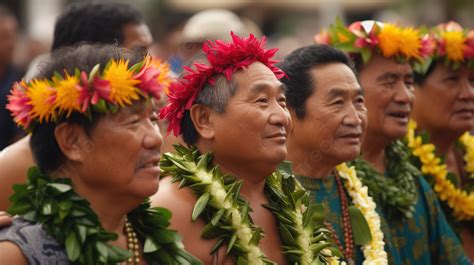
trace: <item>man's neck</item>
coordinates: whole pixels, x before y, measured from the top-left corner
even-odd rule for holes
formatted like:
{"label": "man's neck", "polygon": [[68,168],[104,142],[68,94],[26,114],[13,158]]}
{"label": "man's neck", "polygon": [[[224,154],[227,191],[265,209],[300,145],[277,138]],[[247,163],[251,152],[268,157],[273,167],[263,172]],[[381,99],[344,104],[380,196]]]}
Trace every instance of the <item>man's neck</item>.
{"label": "man's neck", "polygon": [[[88,185],[81,181],[81,178],[69,175],[73,182],[74,187],[74,191],[89,202],[91,208],[98,217],[101,225],[105,230],[118,234],[123,233],[125,218],[123,218],[141,202],[135,201],[130,199],[130,197],[125,198],[115,195],[103,190],[99,192],[95,189],[90,189]],[[66,172],[74,172],[72,169]],[[120,204],[116,204],[119,200]]]}
{"label": "man's neck", "polygon": [[389,139],[385,136],[383,136],[373,133],[367,132],[366,137],[362,146],[362,155],[363,159],[370,163],[376,169],[380,172],[385,172],[385,148],[390,145],[393,140]]}
{"label": "man's neck", "polygon": [[288,150],[288,158],[292,163],[293,171],[295,175],[305,176],[316,179],[320,179],[329,176],[331,172],[335,167],[338,163],[334,161],[329,161],[322,156],[314,156],[319,152],[315,150],[311,151],[292,147],[292,145],[289,145]]}

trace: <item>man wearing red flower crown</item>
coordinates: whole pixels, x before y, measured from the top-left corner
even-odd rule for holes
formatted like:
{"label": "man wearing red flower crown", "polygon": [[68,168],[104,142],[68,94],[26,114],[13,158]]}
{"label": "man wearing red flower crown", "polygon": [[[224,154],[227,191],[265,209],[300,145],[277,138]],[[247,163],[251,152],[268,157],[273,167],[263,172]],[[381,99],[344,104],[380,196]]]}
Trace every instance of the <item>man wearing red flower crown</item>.
{"label": "man wearing red flower crown", "polygon": [[240,38],[232,33],[232,42],[226,43],[222,41],[206,42],[203,48],[204,53],[169,90],[169,104],[160,111],[160,116],[169,121],[169,131],[182,135],[188,147],[176,146],[176,152],[164,154],[161,164],[162,176],[170,176],[161,180],[159,191],[153,199],[155,205],[169,208],[173,214],[171,225],[182,234],[185,248],[202,260],[204,264],[306,264],[338,262],[339,251],[332,244],[323,223],[324,215],[319,207],[311,205],[308,195],[293,177],[284,170],[275,170],[287,156],[286,141],[291,125],[291,119],[286,105],[285,86],[277,79],[284,75],[272,59],[277,49],[264,50],[265,40],[260,42],[252,34],[247,38]]}
{"label": "man wearing red flower crown", "polygon": [[403,28],[392,24],[384,24],[373,21],[356,22],[347,27],[339,20],[329,28],[329,35],[318,35],[316,40],[326,40],[328,44],[348,52],[354,59],[360,83],[364,91],[368,116],[368,127],[360,158],[356,159],[353,163],[357,170],[357,175],[368,188],[369,192],[389,222],[391,233],[396,243],[403,264],[470,264],[456,236],[447,222],[433,191],[421,174],[410,162],[410,154],[406,145],[402,140],[406,133],[414,98],[413,72],[410,62],[419,67],[430,51],[430,43],[423,39],[417,30],[410,27]]}
{"label": "man wearing red flower crown", "polygon": [[454,21],[432,28],[426,38],[430,38],[434,46],[430,59],[422,67],[415,69],[415,88],[416,103],[413,110],[413,117],[416,122],[410,125],[409,146],[419,168],[433,186],[452,226],[460,235],[467,253],[474,262],[474,137],[468,133],[474,128],[474,31],[467,31]]}

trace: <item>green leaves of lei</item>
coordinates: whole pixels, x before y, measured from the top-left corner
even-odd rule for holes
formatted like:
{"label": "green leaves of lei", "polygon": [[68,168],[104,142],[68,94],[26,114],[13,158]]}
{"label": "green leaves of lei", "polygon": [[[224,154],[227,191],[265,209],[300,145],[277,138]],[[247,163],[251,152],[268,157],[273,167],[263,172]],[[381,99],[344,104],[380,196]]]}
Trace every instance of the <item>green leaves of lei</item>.
{"label": "green leaves of lei", "polygon": [[377,204],[383,207],[384,211],[393,217],[401,216],[407,218],[411,218],[415,210],[415,205],[418,197],[417,188],[415,182],[415,176],[422,174],[419,171],[410,161],[410,154],[406,145],[400,140],[396,140],[385,149],[385,156],[386,171],[388,175],[385,176],[381,174],[371,165],[360,157],[350,164],[356,166],[357,175],[361,180],[364,185],[368,187],[369,194]]}
{"label": "green leaves of lei", "polygon": [[284,252],[291,264],[329,264],[331,258],[342,257],[342,254],[329,238],[331,238],[330,232],[326,227],[324,223],[325,219],[324,208],[323,204],[313,204],[310,199],[308,192],[304,190],[297,180],[293,176],[291,172],[291,168],[287,163],[283,163],[278,170],[266,179],[265,191],[269,201],[269,205],[264,205],[278,218],[280,234],[283,244]]}
{"label": "green leaves of lei", "polygon": [[[208,222],[202,233],[202,238],[217,238],[217,242],[212,249],[210,255],[218,250],[223,244],[227,244],[227,253],[232,255],[238,264],[275,264],[264,256],[258,245],[263,233],[260,228],[254,225],[249,215],[250,208],[249,203],[240,196],[240,189],[242,182],[231,176],[223,175],[217,166],[210,169],[212,160],[212,154],[201,155],[196,148],[189,149],[180,145],[175,145],[176,153],[168,153],[164,154],[160,165],[164,175],[173,177],[173,182],[180,182],[180,187],[190,187],[198,198],[193,210],[192,219],[195,220],[201,216]],[[287,173],[277,171],[267,179],[265,188],[270,204],[266,206],[274,213],[279,222],[279,228],[286,256],[294,264],[324,264],[333,253],[340,254],[337,249],[329,240],[329,231],[323,227],[324,215],[321,206],[314,206],[310,204],[308,194],[295,181],[294,177]],[[332,251],[322,251],[327,248]]]}
{"label": "green leaves of lei", "polygon": [[[89,202],[74,192],[72,188],[71,180],[65,178],[53,179],[46,175],[42,174],[38,168],[33,167],[28,170],[28,179],[26,184],[14,185],[14,194],[11,198],[13,204],[8,211],[11,215],[18,215],[31,222],[41,223],[46,232],[65,247],[69,261],[73,264],[114,264],[125,261],[131,256],[129,251],[110,245],[107,241],[117,240],[117,235],[107,231],[102,228],[97,216],[90,207]],[[150,204],[147,200],[131,212],[128,217],[139,239],[144,245],[144,256],[149,264],[165,264],[176,265],[186,264],[193,265],[202,264],[196,258],[185,252],[180,238],[176,232],[168,229],[171,213],[163,208],[150,208]]]}

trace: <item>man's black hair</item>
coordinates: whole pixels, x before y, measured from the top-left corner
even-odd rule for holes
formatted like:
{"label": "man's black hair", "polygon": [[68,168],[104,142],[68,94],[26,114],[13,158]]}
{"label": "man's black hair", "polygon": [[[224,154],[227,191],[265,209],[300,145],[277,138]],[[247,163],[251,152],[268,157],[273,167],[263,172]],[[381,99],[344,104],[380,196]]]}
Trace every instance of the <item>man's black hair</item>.
{"label": "man's black hair", "polygon": [[93,2],[85,1],[72,4],[64,11],[56,21],[55,25],[52,49],[53,50],[66,46],[74,45],[81,42],[113,44],[121,44],[124,42],[123,29],[125,25],[132,24],[139,24],[144,23],[144,19],[139,12],[129,5],[120,3],[107,2]]}
{"label": "man's black hair", "polygon": [[331,63],[342,63],[353,69],[351,60],[341,51],[326,45],[320,45],[314,44],[297,49],[284,58],[284,60],[277,65],[285,72],[286,76],[279,80],[287,86],[286,95],[288,107],[295,111],[297,118],[302,119],[306,113],[306,108],[305,104],[307,100],[317,88],[317,80],[314,80],[310,72],[314,67]]}

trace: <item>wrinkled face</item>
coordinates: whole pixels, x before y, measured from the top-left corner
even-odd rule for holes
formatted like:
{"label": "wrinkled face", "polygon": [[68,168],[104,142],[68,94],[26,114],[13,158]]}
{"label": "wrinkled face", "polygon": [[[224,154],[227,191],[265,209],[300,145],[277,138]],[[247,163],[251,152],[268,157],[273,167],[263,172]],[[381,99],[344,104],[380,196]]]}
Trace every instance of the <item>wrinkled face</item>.
{"label": "wrinkled face", "polygon": [[141,101],[129,107],[121,109],[115,114],[109,114],[100,121],[90,134],[90,141],[82,167],[81,174],[88,186],[103,190],[109,191],[118,195],[131,195],[141,199],[150,196],[156,192],[158,188],[160,149],[162,142],[162,138],[156,122],[157,118],[152,103]]}
{"label": "wrinkled face", "polygon": [[364,92],[368,114],[368,135],[377,135],[392,140],[405,136],[414,98],[414,94],[413,74],[409,64],[401,64],[392,59],[383,58],[381,55],[375,54],[373,58],[366,64],[360,72],[359,77],[360,84],[364,88]]}
{"label": "wrinkled face", "polygon": [[415,90],[416,102],[414,110],[414,117],[429,130],[436,130],[456,132],[461,133],[474,128],[474,70],[463,67],[455,71],[447,67],[443,63],[438,63],[432,73],[426,78],[424,83]]}
{"label": "wrinkled face", "polygon": [[143,24],[128,24],[124,26],[123,31],[124,38],[123,47],[130,49],[134,49],[139,48],[149,49],[151,45],[153,40],[149,29],[146,24],[142,23]]}
{"label": "wrinkled face", "polygon": [[360,151],[364,131],[367,125],[366,109],[364,105],[364,98],[362,94],[362,90],[353,71],[347,65],[340,63],[332,63],[314,67],[310,72],[315,85],[314,92],[305,102],[306,112],[305,116],[301,119],[296,117],[292,110],[293,126],[291,138],[293,143],[298,144],[297,148],[307,149],[312,154],[311,159],[331,161],[336,164],[355,159]]}
{"label": "wrinkled face", "polygon": [[10,16],[0,18],[0,64],[10,63],[12,59],[17,35],[17,24],[15,18]]}
{"label": "wrinkled face", "polygon": [[275,166],[286,158],[287,152],[286,144],[287,134],[291,125],[289,113],[286,107],[286,100],[282,83],[276,77],[270,69],[261,63],[255,62],[246,69],[236,72],[233,76],[237,86],[235,93],[229,100],[224,113],[215,115],[213,120],[215,137],[214,151],[217,158],[218,154],[222,160],[231,163],[240,163],[245,162],[256,164],[260,163]]}

